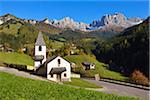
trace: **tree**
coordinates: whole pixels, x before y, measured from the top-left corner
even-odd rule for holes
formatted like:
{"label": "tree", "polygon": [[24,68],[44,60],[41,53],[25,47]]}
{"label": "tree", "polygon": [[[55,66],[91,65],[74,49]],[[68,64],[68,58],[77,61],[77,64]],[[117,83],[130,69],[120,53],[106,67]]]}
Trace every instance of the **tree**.
{"label": "tree", "polygon": [[131,81],[138,84],[149,85],[149,82],[147,77],[145,77],[145,75],[138,70],[134,70],[134,71],[131,75]]}

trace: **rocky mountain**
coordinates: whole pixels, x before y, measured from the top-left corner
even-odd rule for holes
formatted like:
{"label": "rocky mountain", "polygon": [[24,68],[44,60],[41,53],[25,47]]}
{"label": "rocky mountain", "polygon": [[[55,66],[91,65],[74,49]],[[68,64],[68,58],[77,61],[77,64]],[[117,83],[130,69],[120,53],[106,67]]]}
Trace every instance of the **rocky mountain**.
{"label": "rocky mountain", "polygon": [[43,20],[44,23],[52,25],[59,28],[64,28],[62,29],[67,28],[69,28],[73,30],[76,30],[87,31],[87,30],[89,27],[89,25],[85,23],[81,22],[77,22],[73,20],[73,19],[69,17],[66,17],[60,20],[50,20],[47,18]]}
{"label": "rocky mountain", "polygon": [[109,14],[102,17],[101,19],[93,21],[91,24],[88,24],[81,22],[74,21],[72,18],[68,17],[63,18],[63,19],[58,20],[54,19],[56,20],[51,20],[47,18],[41,21],[26,19],[24,19],[18,18],[10,14],[7,14],[3,16],[0,16],[0,25],[7,21],[12,20],[19,21],[25,23],[29,23],[33,25],[40,23],[44,23],[55,27],[61,29],[65,29],[70,28],[68,29],[74,30],[87,31],[85,32],[90,31],[100,30],[103,31],[112,31],[116,32],[120,31],[119,32],[126,28],[130,27],[137,24],[141,23],[143,20],[139,18],[128,18],[123,15],[124,14],[118,13],[114,13],[116,14],[109,15]]}
{"label": "rocky mountain", "polygon": [[8,21],[18,21],[24,23],[25,22],[26,23],[35,24],[39,21],[28,19],[24,19],[18,18],[13,15],[9,14],[5,14],[7,15],[0,16],[0,25]]}
{"label": "rocky mountain", "polygon": [[123,15],[124,14],[118,13],[117,13],[110,15],[108,14],[104,16],[99,20],[97,20],[93,21],[90,25],[91,30],[94,30],[104,28],[110,28],[108,27],[112,28],[110,27],[114,26],[118,27],[116,26],[120,27],[124,28],[124,29],[140,23],[143,21],[142,19],[138,18],[128,18]]}

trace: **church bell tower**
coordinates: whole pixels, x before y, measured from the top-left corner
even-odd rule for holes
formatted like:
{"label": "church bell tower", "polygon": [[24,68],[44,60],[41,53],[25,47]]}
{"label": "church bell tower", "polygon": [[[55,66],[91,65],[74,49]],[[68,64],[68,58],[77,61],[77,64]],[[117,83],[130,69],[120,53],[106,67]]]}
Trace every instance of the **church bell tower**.
{"label": "church bell tower", "polygon": [[41,32],[39,32],[35,45],[35,54],[34,61],[35,59],[34,65],[35,69],[36,69],[42,65],[46,60],[46,46],[45,42],[43,38],[43,36]]}

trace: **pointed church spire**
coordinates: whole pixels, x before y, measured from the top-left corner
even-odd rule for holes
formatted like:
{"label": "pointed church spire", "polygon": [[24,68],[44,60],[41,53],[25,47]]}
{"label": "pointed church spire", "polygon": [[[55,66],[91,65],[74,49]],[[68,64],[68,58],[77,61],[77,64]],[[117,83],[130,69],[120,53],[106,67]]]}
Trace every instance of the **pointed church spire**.
{"label": "pointed church spire", "polygon": [[43,38],[43,36],[41,32],[39,32],[35,45],[38,46],[46,46],[45,42]]}

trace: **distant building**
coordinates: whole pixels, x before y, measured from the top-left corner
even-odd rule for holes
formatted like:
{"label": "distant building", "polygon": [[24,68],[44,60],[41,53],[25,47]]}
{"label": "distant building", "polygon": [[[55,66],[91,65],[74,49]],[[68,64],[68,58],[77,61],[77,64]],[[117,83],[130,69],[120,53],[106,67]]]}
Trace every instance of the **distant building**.
{"label": "distant building", "polygon": [[3,52],[14,52],[14,50],[12,48],[5,46],[1,44],[0,45],[0,51]]}
{"label": "distant building", "polygon": [[95,69],[95,64],[93,63],[87,62],[83,62],[82,65],[83,65],[85,70]]}
{"label": "distant building", "polygon": [[69,62],[63,58],[59,56],[56,56],[46,59],[46,45],[43,38],[41,31],[38,35],[37,42],[36,40],[35,47],[35,56],[34,58],[35,62],[34,64],[35,68],[35,72],[40,75],[47,77],[47,79],[58,82],[61,81],[71,81],[71,66],[70,62]]}

